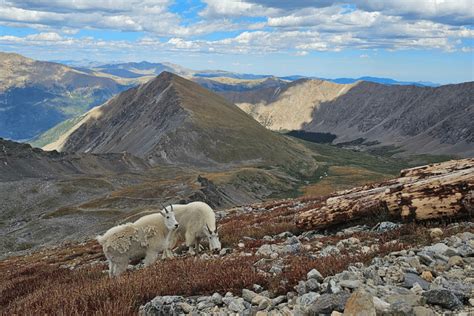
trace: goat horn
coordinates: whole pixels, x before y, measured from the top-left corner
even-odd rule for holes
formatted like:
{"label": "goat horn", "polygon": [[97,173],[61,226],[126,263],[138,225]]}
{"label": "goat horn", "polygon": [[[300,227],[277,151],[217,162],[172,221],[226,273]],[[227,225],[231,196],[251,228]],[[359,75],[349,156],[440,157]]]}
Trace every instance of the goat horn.
{"label": "goat horn", "polygon": [[170,203],[171,211],[174,212],[173,205],[171,204]]}
{"label": "goat horn", "polygon": [[165,212],[166,214],[168,212],[166,208],[163,204],[160,203],[161,206]]}

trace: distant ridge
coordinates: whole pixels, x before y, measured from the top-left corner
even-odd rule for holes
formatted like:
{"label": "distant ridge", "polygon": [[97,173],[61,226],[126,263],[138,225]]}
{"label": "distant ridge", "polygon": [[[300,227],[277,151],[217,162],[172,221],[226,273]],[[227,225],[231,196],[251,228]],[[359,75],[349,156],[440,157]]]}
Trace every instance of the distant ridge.
{"label": "distant ridge", "polygon": [[359,81],[348,84],[339,84],[321,80],[302,79],[277,87],[254,87],[252,91],[235,92],[228,98],[271,130],[302,130],[310,132],[337,134],[334,143],[349,143],[360,140],[383,146],[397,146],[409,154],[436,154],[457,155],[470,157],[474,155],[474,82],[434,87],[423,87],[412,85],[387,85],[364,81]]}

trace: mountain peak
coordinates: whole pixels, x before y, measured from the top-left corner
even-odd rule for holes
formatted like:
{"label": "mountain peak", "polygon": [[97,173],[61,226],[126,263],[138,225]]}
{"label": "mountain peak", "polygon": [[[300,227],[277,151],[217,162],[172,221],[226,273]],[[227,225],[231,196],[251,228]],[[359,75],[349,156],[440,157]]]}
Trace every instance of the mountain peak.
{"label": "mountain peak", "polygon": [[151,164],[166,163],[207,167],[225,164],[246,163],[255,163],[280,164],[298,161],[305,165],[311,165],[313,161],[302,146],[285,137],[269,131],[236,106],[218,95],[191,81],[169,72],[162,72],[158,77],[144,84],[126,91],[99,107],[89,112],[79,123],[61,136],[62,142],[44,147],[63,151],[105,153],[119,153],[124,151],[145,159]]}

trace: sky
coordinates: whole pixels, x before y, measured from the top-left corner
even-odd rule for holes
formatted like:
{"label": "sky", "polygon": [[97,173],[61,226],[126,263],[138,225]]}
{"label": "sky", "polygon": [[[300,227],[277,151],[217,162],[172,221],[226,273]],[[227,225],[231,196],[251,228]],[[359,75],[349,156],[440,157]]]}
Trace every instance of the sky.
{"label": "sky", "polygon": [[171,62],[196,70],[217,69],[239,72],[282,76],[289,75],[302,75],[326,78],[371,76],[386,77],[407,81],[428,81],[440,83],[454,83],[474,80],[474,0],[367,0],[345,1],[311,0],[71,0],[0,0],[0,51],[15,52],[38,60],[57,60],[96,61],[104,63],[130,61]]}

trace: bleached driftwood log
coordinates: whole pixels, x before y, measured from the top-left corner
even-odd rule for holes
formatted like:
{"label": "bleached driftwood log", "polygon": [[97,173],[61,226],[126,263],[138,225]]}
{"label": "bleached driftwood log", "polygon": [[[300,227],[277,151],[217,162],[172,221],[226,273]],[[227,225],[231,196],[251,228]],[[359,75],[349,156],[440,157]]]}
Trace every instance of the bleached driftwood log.
{"label": "bleached driftwood log", "polygon": [[313,208],[298,214],[296,220],[299,227],[318,229],[323,229],[336,225],[371,217],[390,219],[400,219],[404,221],[419,221],[435,219],[445,219],[468,218],[474,215],[474,159],[462,159],[402,170],[400,177],[379,184],[361,187],[339,192],[329,198]]}

